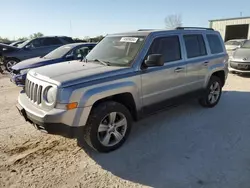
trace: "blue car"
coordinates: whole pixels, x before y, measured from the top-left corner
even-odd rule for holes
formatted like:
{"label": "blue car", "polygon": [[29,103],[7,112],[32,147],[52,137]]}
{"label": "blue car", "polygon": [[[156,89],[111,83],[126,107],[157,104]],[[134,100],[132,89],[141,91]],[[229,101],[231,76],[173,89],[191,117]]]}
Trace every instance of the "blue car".
{"label": "blue car", "polygon": [[60,47],[54,50],[46,55],[41,57],[37,57],[25,60],[17,64],[12,67],[11,76],[11,81],[16,84],[16,85],[21,87],[25,85],[25,81],[27,73],[30,69],[48,65],[72,60],[82,59],[88,54],[90,50],[92,50],[96,44],[97,43],[71,43],[73,44],[68,44]]}

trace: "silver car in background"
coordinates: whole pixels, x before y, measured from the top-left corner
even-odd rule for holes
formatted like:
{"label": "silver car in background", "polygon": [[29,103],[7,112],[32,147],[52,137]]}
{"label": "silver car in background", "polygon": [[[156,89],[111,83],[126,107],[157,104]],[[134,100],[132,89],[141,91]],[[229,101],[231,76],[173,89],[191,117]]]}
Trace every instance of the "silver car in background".
{"label": "silver car in background", "polygon": [[229,56],[229,58],[231,58],[234,52],[243,45],[244,45],[244,43],[248,40],[246,39],[232,39],[234,40],[229,40],[226,42],[225,43],[225,47],[227,52]]}
{"label": "silver car in background", "polygon": [[250,73],[250,40],[247,40],[243,45],[234,52],[230,59],[229,64],[229,71],[233,73],[235,72],[242,73]]}

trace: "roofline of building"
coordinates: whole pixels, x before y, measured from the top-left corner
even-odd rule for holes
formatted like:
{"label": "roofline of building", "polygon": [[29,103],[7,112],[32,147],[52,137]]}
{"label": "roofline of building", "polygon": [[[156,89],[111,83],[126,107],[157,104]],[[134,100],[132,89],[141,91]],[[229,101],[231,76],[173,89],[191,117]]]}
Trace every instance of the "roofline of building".
{"label": "roofline of building", "polygon": [[209,20],[209,22],[220,21],[232,20],[243,19],[250,19],[250,17],[236,17],[232,18],[228,18],[220,19]]}

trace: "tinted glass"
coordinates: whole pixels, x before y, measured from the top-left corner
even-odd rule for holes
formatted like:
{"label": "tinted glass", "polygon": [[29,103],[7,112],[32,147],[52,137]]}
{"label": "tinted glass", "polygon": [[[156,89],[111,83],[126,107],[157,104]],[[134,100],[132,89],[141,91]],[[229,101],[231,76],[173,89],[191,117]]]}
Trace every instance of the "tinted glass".
{"label": "tinted glass", "polygon": [[74,43],[74,40],[72,38],[68,37],[60,37],[67,43]]}
{"label": "tinted glass", "polygon": [[61,41],[57,38],[44,38],[43,42],[43,46],[46,46],[57,45],[61,44]]}
{"label": "tinted glass", "polygon": [[169,62],[179,60],[181,59],[181,53],[179,40],[178,36],[172,36],[170,37],[158,38],[154,40],[154,41],[149,50],[148,55],[153,54],[162,54],[164,58],[164,62]]}
{"label": "tinted glass", "polygon": [[86,46],[82,47],[77,49],[73,52],[75,59],[83,57],[85,57],[90,51],[91,50],[90,47]]}
{"label": "tinted glass", "polygon": [[187,57],[190,58],[192,58],[206,55],[207,54],[204,41],[202,35],[185,35],[184,37],[185,45],[187,53]]}
{"label": "tinted glass", "polygon": [[52,59],[61,58],[69,52],[72,48],[69,46],[62,46],[58,48],[49,53],[45,56],[43,57],[47,59]]}
{"label": "tinted glass", "polygon": [[208,36],[207,34],[207,38],[212,55],[213,54],[222,53],[223,51],[223,49],[221,41],[218,36],[218,35],[209,34]]}
{"label": "tinted glass", "polygon": [[30,44],[31,46],[31,47],[35,48],[40,47],[42,46],[41,41],[41,39],[36,39],[32,40]]}

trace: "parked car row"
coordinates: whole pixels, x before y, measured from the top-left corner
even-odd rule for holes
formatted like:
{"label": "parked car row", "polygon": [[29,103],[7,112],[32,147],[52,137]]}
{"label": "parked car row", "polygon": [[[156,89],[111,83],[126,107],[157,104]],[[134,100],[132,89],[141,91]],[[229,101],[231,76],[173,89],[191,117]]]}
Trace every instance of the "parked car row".
{"label": "parked car row", "polygon": [[228,65],[229,67],[229,71],[233,73],[250,73],[250,40],[244,39],[234,39],[236,40],[231,40],[226,42],[225,44],[229,57],[229,61]]}
{"label": "parked car row", "polygon": [[2,56],[4,65],[5,66],[7,71],[11,71],[11,67],[21,61],[31,58],[40,56],[44,56],[53,50],[59,47],[60,46],[71,43],[74,43],[74,40],[72,38],[64,36],[50,36],[48,37],[40,37],[35,39],[31,39],[24,42],[17,46],[12,45],[0,44],[0,56]]}
{"label": "parked car row", "polygon": [[11,76],[11,81],[17,85],[20,86],[24,86],[27,72],[31,69],[43,66],[49,65],[66,61],[81,59],[83,59],[92,49],[96,44],[97,43],[70,43],[72,44],[67,44],[55,49],[51,52],[44,56],[37,57],[25,60],[18,63],[12,67]]}
{"label": "parked car row", "polygon": [[[24,90],[19,93],[17,108],[24,119],[32,124],[37,128],[52,134],[57,134],[72,138],[83,139],[94,149],[100,152],[110,152],[120,147],[128,137],[132,126],[132,122],[163,109],[173,106],[192,97],[196,98],[203,107],[211,108],[217,105],[220,99],[223,87],[226,81],[228,72],[228,56],[222,39],[219,32],[205,28],[185,28],[181,27],[173,30],[146,30],[108,35],[89,52],[84,61],[74,60],[48,65],[30,70],[26,77]],[[28,61],[23,65],[12,67],[26,73],[30,62],[37,61],[45,61],[56,58],[66,60],[70,57],[81,58],[85,55],[81,50],[73,56],[67,48],[75,48],[71,45],[66,45],[52,52],[46,56]],[[57,56],[57,52],[62,55]]]}

